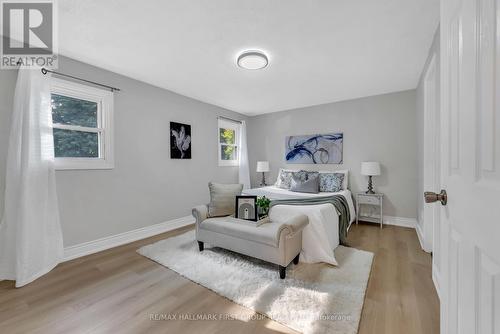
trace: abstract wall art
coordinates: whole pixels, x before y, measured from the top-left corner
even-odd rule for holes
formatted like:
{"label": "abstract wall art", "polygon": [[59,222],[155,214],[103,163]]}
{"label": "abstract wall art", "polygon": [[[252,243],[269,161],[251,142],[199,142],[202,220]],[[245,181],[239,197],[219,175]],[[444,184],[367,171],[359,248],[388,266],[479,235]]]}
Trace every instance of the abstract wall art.
{"label": "abstract wall art", "polygon": [[286,162],[292,164],[342,164],[343,160],[343,133],[332,133],[330,134],[319,134],[311,135],[289,136],[286,137],[285,158]]}
{"label": "abstract wall art", "polygon": [[173,122],[170,122],[170,153],[171,159],[191,159],[191,127],[190,125]]}

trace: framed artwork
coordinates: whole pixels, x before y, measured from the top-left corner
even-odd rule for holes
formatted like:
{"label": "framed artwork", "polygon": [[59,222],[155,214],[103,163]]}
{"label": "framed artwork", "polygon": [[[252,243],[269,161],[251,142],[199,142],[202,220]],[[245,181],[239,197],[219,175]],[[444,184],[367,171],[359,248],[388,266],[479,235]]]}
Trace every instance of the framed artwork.
{"label": "framed artwork", "polygon": [[191,126],[187,124],[178,123],[174,122],[170,122],[170,155],[171,159],[191,159]]}
{"label": "framed artwork", "polygon": [[319,134],[311,135],[289,136],[286,137],[285,158],[286,162],[292,164],[343,164],[343,133],[332,133],[330,134]]}
{"label": "framed artwork", "polygon": [[235,218],[243,219],[247,220],[256,221],[258,220],[257,209],[257,196],[236,196]]}

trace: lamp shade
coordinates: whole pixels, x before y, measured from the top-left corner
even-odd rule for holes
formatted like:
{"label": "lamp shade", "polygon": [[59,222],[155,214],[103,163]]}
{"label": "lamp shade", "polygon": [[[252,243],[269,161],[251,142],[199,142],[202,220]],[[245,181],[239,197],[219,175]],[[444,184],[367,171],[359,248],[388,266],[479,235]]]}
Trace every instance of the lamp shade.
{"label": "lamp shade", "polygon": [[257,163],[257,167],[256,171],[259,172],[269,172],[269,162],[267,161],[258,161]]}
{"label": "lamp shade", "polygon": [[380,175],[381,171],[380,170],[380,164],[377,162],[362,162],[361,167],[361,173],[362,175],[371,176],[375,176]]}

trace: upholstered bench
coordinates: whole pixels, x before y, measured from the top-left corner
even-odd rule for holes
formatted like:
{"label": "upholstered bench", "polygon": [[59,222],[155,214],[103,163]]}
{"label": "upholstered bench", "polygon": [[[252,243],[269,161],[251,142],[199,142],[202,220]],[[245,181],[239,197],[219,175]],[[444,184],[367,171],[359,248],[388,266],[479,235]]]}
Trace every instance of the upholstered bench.
{"label": "upholstered bench", "polygon": [[302,230],[308,223],[308,218],[304,215],[298,215],[285,222],[275,222],[271,221],[258,226],[255,223],[229,216],[225,217],[208,218],[208,206],[199,206],[192,209],[193,216],[196,218],[196,238],[198,242],[200,251],[204,251],[204,243],[219,247],[279,265],[279,270],[280,278],[284,279],[286,275],[286,267],[293,261],[297,265],[302,247]]}

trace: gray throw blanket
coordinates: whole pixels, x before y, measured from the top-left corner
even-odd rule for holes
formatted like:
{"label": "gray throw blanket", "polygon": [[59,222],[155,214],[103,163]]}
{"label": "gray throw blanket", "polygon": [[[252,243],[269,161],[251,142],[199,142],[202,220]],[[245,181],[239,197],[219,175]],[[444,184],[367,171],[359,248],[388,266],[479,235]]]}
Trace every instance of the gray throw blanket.
{"label": "gray throw blanket", "polygon": [[318,197],[314,198],[294,199],[290,199],[272,200],[270,204],[270,208],[276,205],[309,205],[328,204],[332,204],[335,208],[339,216],[339,234],[340,244],[347,245],[347,229],[349,224],[350,218],[350,214],[349,207],[347,201],[343,195],[332,195],[334,196]]}

